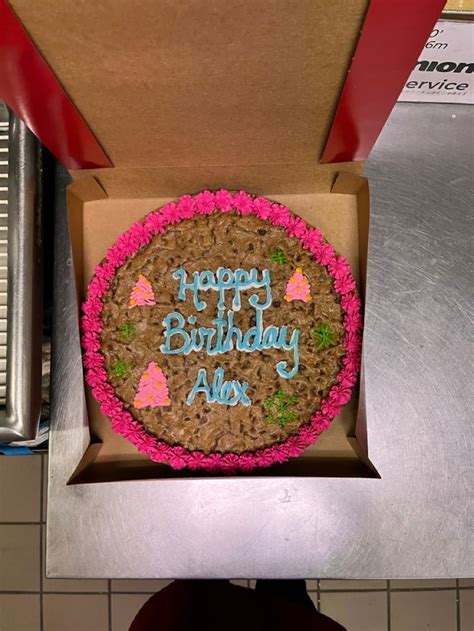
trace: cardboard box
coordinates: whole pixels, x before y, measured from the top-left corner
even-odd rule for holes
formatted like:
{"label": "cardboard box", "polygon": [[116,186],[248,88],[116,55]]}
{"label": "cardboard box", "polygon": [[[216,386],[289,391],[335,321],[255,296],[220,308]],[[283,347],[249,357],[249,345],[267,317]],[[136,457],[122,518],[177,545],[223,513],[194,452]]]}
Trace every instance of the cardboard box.
{"label": "cardboard box", "polygon": [[[224,187],[263,195],[283,203],[312,224],[318,226],[339,254],[347,256],[363,296],[365,287],[369,214],[368,182],[361,176],[362,162],[319,164],[367,11],[369,0],[349,0],[329,3],[322,0],[194,0],[183,3],[168,0],[133,3],[104,0],[91,6],[69,0],[32,3],[27,0],[14,0],[14,10],[113,163],[115,168],[72,171],[75,179],[68,192],[69,222],[79,303],[95,266],[118,235],[137,219],[179,195]],[[356,394],[328,431],[298,459],[250,474],[254,476],[378,476],[369,460],[370,424]],[[152,462],[114,432],[86,389],[91,442],[69,483],[209,475],[205,473],[179,472]]]}
{"label": "cardboard box", "polygon": [[[298,177],[303,174],[294,172],[292,181],[280,181],[273,190],[265,174],[247,173],[244,181],[251,184],[247,189],[267,196],[286,205],[312,225],[318,226],[338,251],[347,257],[362,293],[365,286],[369,213],[367,180],[351,171],[336,173],[334,169],[334,185],[324,187],[317,179],[304,186],[305,192],[294,192],[299,189]],[[93,271],[115,240],[129,225],[183,192],[181,180],[176,183],[177,188],[166,196],[150,198],[111,198],[95,178],[85,178],[70,186],[68,192],[69,221],[78,294],[78,301],[82,299]],[[356,438],[357,430],[366,435],[365,417],[363,413],[358,416],[358,392],[326,433],[299,458],[267,470],[257,471],[251,475],[297,475],[312,476],[327,475],[368,477],[376,474],[368,459],[367,454]],[[86,387],[91,443],[72,478],[71,483],[134,479],[148,477],[186,477],[197,475],[188,471],[173,471],[169,467],[151,462],[147,456],[139,453],[134,446],[112,431],[109,421],[100,412],[98,405]],[[198,192],[204,180],[207,188],[216,188],[220,185],[235,189],[235,173],[226,169],[213,169],[205,176],[201,173],[194,179],[186,183],[187,191]]]}

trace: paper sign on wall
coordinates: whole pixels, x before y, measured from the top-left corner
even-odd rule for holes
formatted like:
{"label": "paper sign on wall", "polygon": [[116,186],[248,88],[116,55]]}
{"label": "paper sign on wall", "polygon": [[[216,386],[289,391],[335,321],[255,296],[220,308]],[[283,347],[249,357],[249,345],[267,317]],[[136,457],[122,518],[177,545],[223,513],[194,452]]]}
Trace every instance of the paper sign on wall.
{"label": "paper sign on wall", "polygon": [[419,57],[418,61],[405,86],[399,97],[399,101],[425,102],[462,103],[474,104],[474,23],[465,21],[439,21],[433,30]]}

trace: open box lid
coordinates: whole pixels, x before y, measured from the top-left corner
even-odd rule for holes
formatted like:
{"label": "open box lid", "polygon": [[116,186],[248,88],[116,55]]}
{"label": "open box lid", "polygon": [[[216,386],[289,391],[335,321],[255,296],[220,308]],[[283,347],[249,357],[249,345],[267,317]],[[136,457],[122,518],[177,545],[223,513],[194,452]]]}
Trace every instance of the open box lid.
{"label": "open box lid", "polygon": [[[4,0],[0,0],[0,12],[10,35],[0,35],[0,51],[9,59],[0,78],[0,94],[70,169],[112,166],[124,168],[214,165],[247,165],[344,161],[366,158],[443,4],[442,0],[421,0],[417,3],[386,0],[298,0],[195,0],[186,3],[165,0],[136,3],[104,0],[98,3],[79,3],[75,0],[11,1],[14,14]],[[19,17],[37,50],[17,21]],[[103,151],[84,125],[84,119]]]}

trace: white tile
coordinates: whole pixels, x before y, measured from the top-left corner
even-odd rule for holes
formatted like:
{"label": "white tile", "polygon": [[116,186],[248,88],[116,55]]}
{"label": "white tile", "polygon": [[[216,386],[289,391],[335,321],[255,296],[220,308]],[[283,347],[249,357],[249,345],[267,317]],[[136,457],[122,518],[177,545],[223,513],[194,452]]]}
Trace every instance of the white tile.
{"label": "white tile", "polygon": [[[136,615],[147,600],[152,597],[150,594],[112,594],[112,613],[111,617],[112,623],[111,627],[113,631],[128,631],[130,625]],[[157,625],[157,631],[160,628]]]}
{"label": "white tile", "polygon": [[395,579],[390,582],[391,589],[410,589],[417,588],[421,589],[425,588],[455,588],[456,584],[456,579]]}
{"label": "white tile", "polygon": [[119,579],[111,581],[111,592],[137,592],[154,594],[173,582],[172,580],[150,579]]}
{"label": "white tile", "polygon": [[1,631],[38,631],[40,628],[40,599],[39,595],[8,594],[0,594],[0,627]]}
{"label": "white tile", "polygon": [[378,579],[374,580],[320,580],[320,590],[342,590],[347,591],[373,589],[386,589],[387,585],[387,581],[382,579]]}
{"label": "white tile", "polygon": [[456,627],[456,590],[449,591],[405,592],[392,592],[391,597],[391,631],[454,631]]}
{"label": "white tile", "polygon": [[41,461],[41,457],[37,455],[29,456],[0,456],[0,522],[38,522],[40,518]]}
{"label": "white tile", "polygon": [[474,590],[461,590],[460,595],[460,609],[461,627],[460,631],[473,631],[474,627]]}
{"label": "white tile", "polygon": [[45,558],[45,552],[46,538],[44,532],[43,539],[43,592],[108,592],[108,581],[105,579],[64,579],[58,578],[50,579],[46,577],[45,570],[46,565]]}
{"label": "white tile", "polygon": [[0,591],[39,591],[40,579],[40,526],[30,525],[0,525]]}
{"label": "white tile", "polygon": [[385,592],[360,592],[332,593],[322,592],[320,599],[320,609],[322,613],[328,616],[341,624],[351,631],[387,631],[387,597]]}
{"label": "white tile", "polygon": [[105,595],[83,595],[61,594],[45,594],[43,597],[43,607],[44,631],[108,631],[108,597]]}
{"label": "white tile", "polygon": [[307,591],[316,591],[317,589],[318,579],[306,579],[306,583]]}

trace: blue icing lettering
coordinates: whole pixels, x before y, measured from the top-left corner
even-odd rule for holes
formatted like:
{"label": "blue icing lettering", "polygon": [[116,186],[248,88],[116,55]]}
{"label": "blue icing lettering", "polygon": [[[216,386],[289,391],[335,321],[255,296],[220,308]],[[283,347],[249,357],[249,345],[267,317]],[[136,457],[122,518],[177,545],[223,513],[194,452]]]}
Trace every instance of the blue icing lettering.
{"label": "blue icing lettering", "polygon": [[[292,367],[288,367],[288,361],[281,361],[276,364],[276,370],[279,376],[286,379],[294,377],[299,372],[299,346],[300,330],[294,329],[290,336],[287,325],[279,327],[274,325],[264,326],[263,313],[272,303],[271,279],[269,271],[252,268],[248,271],[241,268],[233,270],[220,266],[215,273],[208,270],[196,272],[189,276],[184,268],[176,269],[172,276],[179,281],[178,296],[179,301],[186,301],[189,291],[196,311],[201,312],[207,307],[207,303],[201,299],[200,293],[214,291],[218,292],[217,309],[217,317],[211,321],[212,327],[196,326],[198,321],[196,315],[189,315],[186,319],[177,311],[168,314],[163,321],[165,341],[159,348],[165,354],[185,354],[204,351],[211,356],[228,352],[234,349],[247,353],[272,349],[292,352]],[[223,368],[217,368],[214,373],[211,386],[208,381],[206,370],[200,369],[194,386],[187,398],[188,405],[192,403],[197,394],[204,393],[209,402],[230,405],[242,404],[249,405],[250,401],[247,392],[248,384],[235,380],[225,381]],[[244,333],[234,322],[234,312],[239,311],[242,305],[241,293],[252,289],[264,289],[264,296],[252,292],[248,297],[248,303],[255,311],[255,324]],[[231,297],[230,309],[226,309],[226,295]],[[186,324],[192,325],[186,330]]]}
{"label": "blue icing lettering", "polygon": [[199,369],[196,381],[192,389],[187,398],[187,404],[191,406],[197,394],[201,393],[205,395],[208,403],[218,403],[231,406],[241,403],[247,407],[251,402],[246,392],[249,383],[242,383],[236,380],[224,381],[224,370],[220,367],[215,370],[212,381],[212,388],[209,384],[207,377],[207,371],[203,368]]}

